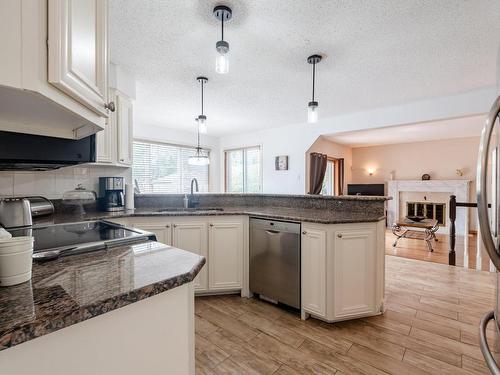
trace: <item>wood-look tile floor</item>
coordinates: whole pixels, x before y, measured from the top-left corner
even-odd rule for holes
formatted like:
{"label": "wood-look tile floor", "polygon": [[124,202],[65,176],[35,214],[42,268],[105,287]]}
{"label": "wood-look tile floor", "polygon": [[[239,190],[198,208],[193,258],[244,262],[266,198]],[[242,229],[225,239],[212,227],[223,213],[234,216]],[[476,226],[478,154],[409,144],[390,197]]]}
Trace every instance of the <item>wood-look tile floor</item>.
{"label": "wood-look tile floor", "polygon": [[[478,324],[483,314],[492,309],[494,302],[494,274],[386,255],[386,311],[384,315],[328,325],[313,318],[303,322],[297,313],[278,308],[266,302],[234,296],[196,297],[196,374],[437,374],[488,374],[478,343]],[[495,327],[489,326],[490,345],[500,354],[500,341],[496,337]]]}
{"label": "wood-look tile floor", "polygon": [[[386,254],[412,259],[422,260],[432,262],[444,264],[448,264],[448,257],[450,245],[448,235],[442,234],[437,234],[438,241],[433,243],[434,252],[429,252],[424,241],[416,239],[400,239],[396,247],[392,247],[395,237],[391,230],[386,230]],[[477,257],[476,246],[477,236],[474,234],[469,234],[467,255],[468,254],[467,268],[476,269]],[[464,265],[464,242],[463,237],[457,235],[456,248],[456,263],[459,267]],[[480,270],[489,271],[489,258],[484,248],[481,253],[481,265]]]}

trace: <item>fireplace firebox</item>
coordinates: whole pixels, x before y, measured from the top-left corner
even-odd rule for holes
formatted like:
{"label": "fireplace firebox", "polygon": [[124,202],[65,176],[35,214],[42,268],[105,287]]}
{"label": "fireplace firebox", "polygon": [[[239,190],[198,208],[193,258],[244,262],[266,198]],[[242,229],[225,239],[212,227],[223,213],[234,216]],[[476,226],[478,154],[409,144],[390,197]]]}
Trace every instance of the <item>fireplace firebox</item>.
{"label": "fireplace firebox", "polygon": [[422,202],[418,202],[408,201],[406,204],[407,211],[407,215],[419,216],[423,216],[429,219],[433,219],[437,220],[440,226],[446,226],[446,203],[438,202],[427,202],[429,201]]}

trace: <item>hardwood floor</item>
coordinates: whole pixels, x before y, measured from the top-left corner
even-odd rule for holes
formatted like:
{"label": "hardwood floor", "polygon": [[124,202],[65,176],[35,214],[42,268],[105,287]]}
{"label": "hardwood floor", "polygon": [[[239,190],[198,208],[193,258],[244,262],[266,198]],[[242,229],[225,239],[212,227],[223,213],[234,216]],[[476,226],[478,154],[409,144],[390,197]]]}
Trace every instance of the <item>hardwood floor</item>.
{"label": "hardwood floor", "polygon": [[[328,325],[315,319],[301,321],[298,313],[282,309],[262,301],[233,296],[196,297],[196,374],[203,374],[445,374],[488,374],[478,343],[478,324],[483,314],[492,309],[494,302],[494,274],[490,273],[390,256],[386,256],[386,313],[380,316]],[[494,326],[489,326],[490,345],[500,354],[500,344]]]}
{"label": "hardwood floor", "polygon": [[[395,237],[390,230],[386,230],[386,254],[412,259],[420,260],[444,264],[448,264],[449,242],[448,235],[440,234],[436,234],[438,241],[433,243],[434,252],[429,252],[424,241],[413,239],[399,239],[396,249],[392,246]],[[476,269],[476,234],[469,235],[468,250],[468,268],[472,269]],[[463,266],[464,262],[463,249],[464,243],[463,238],[457,237],[456,248],[456,262],[457,266]],[[486,252],[482,249],[481,270],[485,271],[489,271],[489,258]]]}

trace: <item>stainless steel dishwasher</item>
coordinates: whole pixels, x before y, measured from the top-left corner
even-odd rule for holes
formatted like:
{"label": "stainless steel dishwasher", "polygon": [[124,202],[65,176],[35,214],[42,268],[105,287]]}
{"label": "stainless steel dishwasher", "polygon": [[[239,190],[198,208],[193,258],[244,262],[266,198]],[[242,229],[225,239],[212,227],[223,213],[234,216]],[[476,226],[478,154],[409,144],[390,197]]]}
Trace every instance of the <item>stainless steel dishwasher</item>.
{"label": "stainless steel dishwasher", "polygon": [[264,299],[277,303],[282,303],[300,309],[300,223],[287,222],[254,218],[250,218],[250,247],[249,278],[250,291],[259,295]]}

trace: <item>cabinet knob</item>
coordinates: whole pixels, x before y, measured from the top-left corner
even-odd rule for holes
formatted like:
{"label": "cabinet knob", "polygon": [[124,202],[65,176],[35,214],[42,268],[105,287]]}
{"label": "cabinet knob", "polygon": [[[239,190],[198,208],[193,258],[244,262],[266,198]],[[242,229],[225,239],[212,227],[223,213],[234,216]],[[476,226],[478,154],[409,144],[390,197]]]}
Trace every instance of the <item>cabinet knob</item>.
{"label": "cabinet knob", "polygon": [[177,226],[177,224],[173,224],[173,227],[176,228]]}
{"label": "cabinet knob", "polygon": [[307,234],[307,231],[303,231],[302,234],[305,235]]}
{"label": "cabinet knob", "polygon": [[338,239],[339,238],[342,238],[343,237],[341,233],[337,234]]}
{"label": "cabinet knob", "polygon": [[116,108],[115,103],[111,101],[112,102],[107,103],[106,102],[104,106],[105,108],[106,109],[107,109],[112,112],[115,112]]}
{"label": "cabinet knob", "polygon": [[209,223],[210,227],[213,227],[215,225],[211,223],[210,225]]}
{"label": "cabinet knob", "polygon": [[166,228],[170,228],[170,225],[166,225]]}

